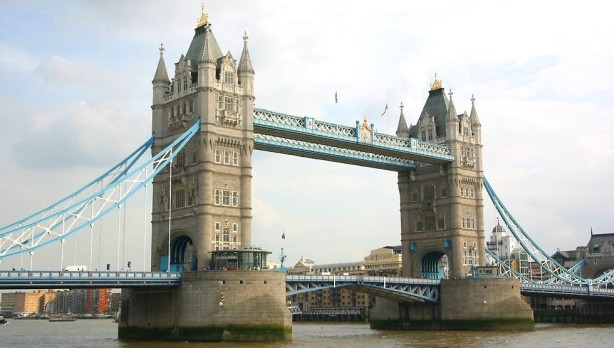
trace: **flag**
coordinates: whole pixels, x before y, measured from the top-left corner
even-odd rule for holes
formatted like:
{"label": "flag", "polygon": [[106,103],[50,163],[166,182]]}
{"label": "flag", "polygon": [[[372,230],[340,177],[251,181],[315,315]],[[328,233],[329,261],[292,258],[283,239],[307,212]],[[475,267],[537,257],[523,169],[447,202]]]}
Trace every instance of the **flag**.
{"label": "flag", "polygon": [[380,117],[384,115],[386,112],[388,107],[387,103],[383,112]]}
{"label": "flag", "polygon": [[285,239],[285,231],[282,235],[282,239],[286,240]]}
{"label": "flag", "polygon": [[337,91],[336,93],[335,91],[335,103],[339,102],[338,101]]}

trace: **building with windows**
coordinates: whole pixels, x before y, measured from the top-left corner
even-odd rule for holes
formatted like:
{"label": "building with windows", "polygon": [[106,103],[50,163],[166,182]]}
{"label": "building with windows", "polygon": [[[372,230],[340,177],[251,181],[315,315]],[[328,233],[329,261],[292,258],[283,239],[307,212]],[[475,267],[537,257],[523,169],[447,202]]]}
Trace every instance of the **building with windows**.
{"label": "building with windows", "polygon": [[368,275],[377,275],[400,276],[402,268],[402,254],[401,245],[396,246],[387,246],[372,250],[369,255],[365,257],[363,263],[365,270]]}
{"label": "building with windows", "polygon": [[52,290],[45,291],[39,290],[32,292],[6,292],[1,294],[1,305],[3,313],[10,315],[24,314],[30,316],[41,316],[56,313],[93,314],[113,314],[118,310],[119,302],[117,299],[113,300],[113,294],[110,289],[78,289],[74,290],[62,290],[58,291]]}
{"label": "building with windows", "polygon": [[493,229],[490,238],[490,240],[486,242],[487,248],[496,254],[499,259],[503,261],[508,260],[512,258],[513,250],[517,247],[517,243],[515,238],[511,235],[509,235],[505,228],[501,226],[497,218],[497,225]]}
{"label": "building with windows", "polygon": [[4,314],[13,315],[35,316],[45,314],[47,310],[48,305],[55,300],[56,293],[52,290],[46,291],[39,290],[32,292],[24,292],[20,291],[14,292],[6,292],[1,294],[1,299],[0,306]]}

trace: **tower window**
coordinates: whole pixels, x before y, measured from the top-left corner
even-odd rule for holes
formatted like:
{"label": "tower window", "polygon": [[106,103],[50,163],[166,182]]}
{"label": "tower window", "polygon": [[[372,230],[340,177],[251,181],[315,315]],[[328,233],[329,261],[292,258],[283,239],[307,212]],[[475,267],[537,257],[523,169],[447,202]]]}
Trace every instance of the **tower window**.
{"label": "tower window", "polygon": [[427,200],[431,200],[435,199],[435,189],[433,185],[426,185],[424,188],[424,199]]}
{"label": "tower window", "polygon": [[225,190],[223,191],[222,204],[222,205],[227,206],[229,206],[231,202],[230,203],[230,199],[231,191]]}
{"label": "tower window", "polygon": [[191,162],[192,164],[196,164],[198,161],[198,153],[196,149],[192,149],[191,154]]}
{"label": "tower window", "polygon": [[442,230],[446,228],[445,225],[445,218],[443,217],[439,217],[437,223],[437,229]]}
{"label": "tower window", "polygon": [[176,165],[179,166],[185,166],[186,158],[185,149],[183,149],[177,154],[176,159]]}
{"label": "tower window", "polygon": [[435,217],[433,216],[429,216],[425,218],[425,229],[426,231],[435,230]]}
{"label": "tower window", "polygon": [[416,192],[412,192],[412,202],[417,202],[418,200],[418,193]]}
{"label": "tower window", "polygon": [[219,149],[215,149],[215,153],[214,158],[215,163],[221,163],[222,157],[222,151]]}
{"label": "tower window", "polygon": [[185,193],[183,189],[179,189],[174,192],[174,201],[173,201],[175,209],[176,208],[180,208],[185,206]]}
{"label": "tower window", "polygon": [[221,201],[221,193],[219,189],[216,189],[214,192],[214,205],[220,205]]}
{"label": "tower window", "polygon": [[238,196],[238,192],[237,191],[233,191],[232,194],[232,206],[237,207],[238,205],[239,200]]}
{"label": "tower window", "polygon": [[226,70],[224,72],[224,83],[234,83],[234,74],[232,71]]}
{"label": "tower window", "polygon": [[233,164],[234,166],[238,166],[239,164],[239,153],[237,152],[233,152]]}

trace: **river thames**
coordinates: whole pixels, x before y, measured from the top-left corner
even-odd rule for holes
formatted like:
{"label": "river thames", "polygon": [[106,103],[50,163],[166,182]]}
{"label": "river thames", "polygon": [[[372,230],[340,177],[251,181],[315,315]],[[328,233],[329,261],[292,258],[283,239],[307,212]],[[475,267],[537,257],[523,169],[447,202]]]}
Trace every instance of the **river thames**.
{"label": "river thames", "polygon": [[277,348],[312,347],[332,348],[343,347],[361,348],[416,347],[549,347],[611,347],[614,340],[614,325],[537,324],[534,332],[470,332],[448,331],[372,331],[367,324],[334,324],[294,323],[293,328],[293,340],[288,342],[262,343],[224,343],[124,341],[117,340],[117,325],[110,320],[78,320],[74,322],[49,322],[45,320],[9,320],[9,324],[0,325],[0,341],[2,347],[22,347],[45,348],[74,347],[105,348],[160,348],[183,347],[189,348],[210,347],[234,348],[239,347],[273,347]]}

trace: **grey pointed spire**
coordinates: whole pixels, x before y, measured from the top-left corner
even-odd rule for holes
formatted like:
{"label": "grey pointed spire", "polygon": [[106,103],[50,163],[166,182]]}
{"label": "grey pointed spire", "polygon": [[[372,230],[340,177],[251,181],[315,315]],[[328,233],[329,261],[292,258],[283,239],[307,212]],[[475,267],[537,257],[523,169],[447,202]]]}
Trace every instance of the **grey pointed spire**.
{"label": "grey pointed spire", "polygon": [[448,111],[447,120],[456,120],[459,118],[458,117],[453,101],[452,97],[453,93],[451,89],[450,88],[449,94],[449,98]]}
{"label": "grey pointed spire", "polygon": [[470,116],[470,120],[472,125],[474,125],[481,126],[475,106],[475,99],[473,95],[472,94],[471,103],[472,101],[472,106]]}
{"label": "grey pointed spire", "polygon": [[206,26],[204,36],[202,49],[199,55],[200,62],[211,63],[215,63],[216,59],[214,51],[212,46],[211,39],[212,32],[208,26]]}
{"label": "grey pointed spire", "polygon": [[402,102],[401,101],[400,108],[400,115],[398,124],[396,132],[397,137],[409,137],[409,128],[408,128],[406,120],[404,116],[403,110],[404,106]]}
{"label": "grey pointed spire", "polygon": [[163,46],[163,44],[161,44],[159,49],[160,51],[160,56],[159,60],[154,77],[153,81],[151,82],[163,82],[170,83],[170,79],[169,79],[163,56],[163,51],[165,50]]}
{"label": "grey pointed spire", "polygon": [[239,63],[238,69],[239,73],[254,73],[254,70],[252,66],[251,60],[247,46],[247,42],[248,38],[247,33],[245,32],[243,37],[244,43],[243,51],[242,52]]}

